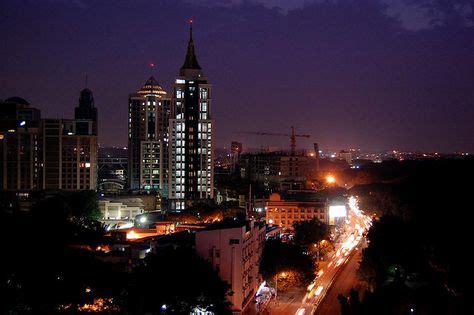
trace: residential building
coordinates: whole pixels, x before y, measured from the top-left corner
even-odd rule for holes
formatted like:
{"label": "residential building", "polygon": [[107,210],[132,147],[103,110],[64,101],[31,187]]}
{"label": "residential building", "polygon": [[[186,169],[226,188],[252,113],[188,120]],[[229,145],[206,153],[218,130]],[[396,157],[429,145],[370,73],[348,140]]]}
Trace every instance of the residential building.
{"label": "residential building", "polygon": [[271,225],[276,225],[281,227],[285,231],[291,231],[293,228],[293,223],[300,221],[309,220],[315,218],[328,225],[328,201],[325,199],[320,199],[313,193],[300,191],[294,192],[290,191],[285,194],[275,193],[271,194],[269,199],[266,204],[266,222]]}
{"label": "residential building", "polygon": [[97,159],[97,135],[93,134],[94,127],[93,121],[81,120],[59,119],[44,119],[42,123],[43,147],[42,146],[44,168],[43,175],[43,185],[44,189],[83,190],[96,190],[97,186],[97,172],[98,168]]}
{"label": "residential building", "polygon": [[72,190],[96,190],[97,183],[97,110],[94,106],[92,92],[87,89],[81,91],[79,105],[76,109],[76,119],[41,119],[39,110],[31,107],[27,101],[18,97],[9,98],[0,105],[0,148],[2,159],[0,170],[2,176],[1,189],[24,190],[57,189]]}
{"label": "residential building", "polygon": [[129,96],[128,143],[128,152],[129,156],[128,171],[128,187],[134,190],[139,190],[156,191],[162,196],[168,196],[168,183],[169,153],[168,149],[169,137],[168,125],[170,114],[170,107],[171,99],[167,92],[160,86],[154,77],[150,77],[142,88],[135,93]]}
{"label": "residential building", "polygon": [[232,309],[235,314],[241,314],[248,308],[256,293],[261,281],[259,273],[259,267],[266,234],[266,225],[253,221],[242,222],[230,221],[222,221],[196,233],[196,250],[199,256],[209,261],[217,271],[222,280],[226,281],[230,284],[233,295],[227,297],[232,306]]}
{"label": "residential building", "polygon": [[212,87],[204,75],[196,57],[191,25],[186,57],[174,85],[173,100],[170,123],[170,161],[169,196],[171,203],[171,209],[178,211],[185,209],[187,203],[193,200],[213,198],[214,194],[213,143],[213,122],[211,112],[212,95],[211,91]]}
{"label": "residential building", "polygon": [[41,156],[39,144],[40,138],[40,123],[41,119],[39,110],[30,106],[29,102],[19,97],[11,97],[0,103],[0,190],[32,190],[41,188]]}

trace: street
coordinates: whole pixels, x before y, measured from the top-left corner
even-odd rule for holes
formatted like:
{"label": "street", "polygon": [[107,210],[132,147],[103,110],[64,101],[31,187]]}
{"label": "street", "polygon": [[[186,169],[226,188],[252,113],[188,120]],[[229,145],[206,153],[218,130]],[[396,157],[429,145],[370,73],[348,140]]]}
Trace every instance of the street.
{"label": "street", "polygon": [[371,225],[371,219],[360,211],[355,198],[349,197],[349,211],[345,226],[345,232],[340,236],[333,253],[329,255],[326,261],[319,262],[319,269],[318,274],[313,283],[308,288],[308,292],[300,301],[294,296],[290,299],[275,303],[271,307],[271,314],[294,314],[298,315],[311,314],[339,314],[340,310],[337,295],[340,293],[348,295],[349,290],[353,287],[357,287],[358,283],[356,272],[361,255],[362,246],[365,246],[365,233]]}
{"label": "street", "polygon": [[357,290],[361,288],[360,282],[356,275],[356,272],[358,268],[359,262],[362,256],[361,253],[361,249],[357,250],[351,255],[346,264],[339,273],[336,278],[332,285],[329,289],[323,301],[319,305],[315,314],[322,315],[336,315],[340,314],[340,304],[337,298],[338,294],[343,294],[344,296],[348,296],[351,289],[353,288]]}

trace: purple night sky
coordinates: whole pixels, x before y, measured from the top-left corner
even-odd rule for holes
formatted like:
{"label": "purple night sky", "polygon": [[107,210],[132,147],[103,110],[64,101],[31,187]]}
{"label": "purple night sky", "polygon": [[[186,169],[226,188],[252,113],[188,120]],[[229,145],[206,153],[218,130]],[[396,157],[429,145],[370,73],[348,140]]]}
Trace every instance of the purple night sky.
{"label": "purple night sky", "polygon": [[[393,148],[448,152],[461,150],[474,151],[474,21],[472,8],[453,5],[467,1],[457,1],[423,0],[286,1],[282,0],[267,1],[93,0],[10,0],[0,2],[0,99],[20,95],[42,110],[42,117],[72,117],[86,73],[100,114],[100,145],[127,145],[127,95],[136,91],[152,73],[168,92],[183,62],[188,37],[187,18],[195,17],[194,31],[198,60],[214,87],[213,115],[216,122],[216,146],[228,146],[231,140],[242,140],[245,147],[276,146],[287,148],[290,142],[285,138],[236,135],[235,131],[256,131],[285,132],[294,124],[297,132],[312,134],[312,139],[299,141],[297,146],[311,148],[311,142],[319,142],[322,149],[339,149],[353,147],[376,150]],[[149,62],[157,65],[152,71],[148,66]]]}

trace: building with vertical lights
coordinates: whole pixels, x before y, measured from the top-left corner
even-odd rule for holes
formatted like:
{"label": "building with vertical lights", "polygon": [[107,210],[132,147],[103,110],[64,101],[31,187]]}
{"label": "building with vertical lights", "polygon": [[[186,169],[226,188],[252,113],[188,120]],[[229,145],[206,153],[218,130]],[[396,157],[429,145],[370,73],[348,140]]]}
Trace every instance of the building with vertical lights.
{"label": "building with vertical lights", "polygon": [[167,197],[168,191],[169,151],[168,153],[169,133],[168,128],[170,113],[171,98],[168,94],[157,82],[154,77],[150,77],[142,88],[135,93],[129,96],[128,143],[129,158],[128,165],[128,187],[134,190],[140,190],[155,191]]}
{"label": "building with vertical lights", "polygon": [[170,160],[169,197],[171,201],[171,209],[178,211],[184,209],[192,200],[207,199],[213,198],[214,194],[213,145],[213,123],[211,112],[212,87],[204,75],[196,57],[191,24],[190,29],[190,35],[185,60],[174,85],[173,100],[170,123]]}

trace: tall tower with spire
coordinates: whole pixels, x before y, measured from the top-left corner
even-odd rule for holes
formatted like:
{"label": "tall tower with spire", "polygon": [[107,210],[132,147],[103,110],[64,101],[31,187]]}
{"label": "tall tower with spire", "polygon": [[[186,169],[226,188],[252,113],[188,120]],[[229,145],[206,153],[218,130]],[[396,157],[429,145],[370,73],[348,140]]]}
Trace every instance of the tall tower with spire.
{"label": "tall tower with spire", "polygon": [[94,99],[93,94],[91,90],[86,88],[80,92],[79,105],[75,109],[75,118],[77,121],[77,133],[86,135],[89,134],[98,135],[97,116],[98,118],[97,109],[94,104]]}
{"label": "tall tower with spire", "polygon": [[193,36],[192,21],[190,21],[189,38],[185,60],[180,70],[174,86],[170,124],[170,146],[169,195],[172,210],[180,211],[186,208],[194,200],[214,198],[214,172],[213,165],[214,155],[213,122],[211,114],[211,86],[203,73],[202,69],[197,60]]}
{"label": "tall tower with spire", "polygon": [[137,190],[154,191],[167,198],[168,192],[168,139],[169,137],[168,126],[170,115],[170,109],[171,99],[166,91],[161,87],[152,75],[145,83],[143,87],[135,93],[129,96],[128,139],[129,164],[128,169],[128,185],[130,189]]}

